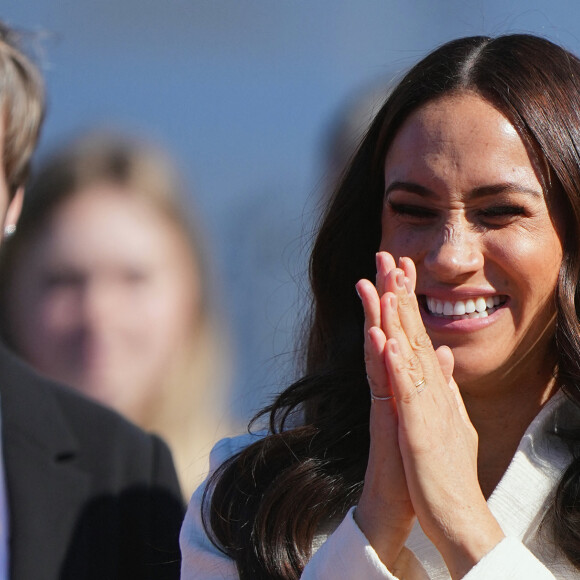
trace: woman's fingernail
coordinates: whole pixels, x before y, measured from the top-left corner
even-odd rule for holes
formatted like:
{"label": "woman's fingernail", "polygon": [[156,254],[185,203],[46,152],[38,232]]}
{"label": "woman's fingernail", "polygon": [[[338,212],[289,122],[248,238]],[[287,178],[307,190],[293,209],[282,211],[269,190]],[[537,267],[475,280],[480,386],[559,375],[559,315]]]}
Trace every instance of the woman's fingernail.
{"label": "woman's fingernail", "polygon": [[404,288],[405,286],[405,278],[404,274],[400,271],[396,273],[396,283],[399,288]]}

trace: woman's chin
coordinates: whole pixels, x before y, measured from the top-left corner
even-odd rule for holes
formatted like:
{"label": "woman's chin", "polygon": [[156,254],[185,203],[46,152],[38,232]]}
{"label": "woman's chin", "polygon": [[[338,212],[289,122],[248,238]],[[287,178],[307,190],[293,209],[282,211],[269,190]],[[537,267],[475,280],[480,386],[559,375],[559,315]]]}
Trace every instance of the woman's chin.
{"label": "woman's chin", "polygon": [[453,374],[454,379],[462,392],[468,392],[474,394],[488,392],[492,389],[494,384],[496,385],[500,382],[498,368],[485,365],[462,364],[456,358]]}

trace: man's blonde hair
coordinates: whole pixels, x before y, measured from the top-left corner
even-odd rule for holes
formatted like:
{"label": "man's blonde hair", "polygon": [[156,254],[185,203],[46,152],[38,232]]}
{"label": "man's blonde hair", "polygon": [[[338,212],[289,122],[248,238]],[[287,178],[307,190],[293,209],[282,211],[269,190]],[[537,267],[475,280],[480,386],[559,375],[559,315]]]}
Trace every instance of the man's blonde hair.
{"label": "man's blonde hair", "polygon": [[24,53],[20,46],[18,34],[0,20],[0,109],[3,115],[3,157],[2,161],[10,195],[14,195],[19,187],[24,185],[28,176],[31,158],[37,143],[44,114],[44,90],[42,78],[38,69]]}

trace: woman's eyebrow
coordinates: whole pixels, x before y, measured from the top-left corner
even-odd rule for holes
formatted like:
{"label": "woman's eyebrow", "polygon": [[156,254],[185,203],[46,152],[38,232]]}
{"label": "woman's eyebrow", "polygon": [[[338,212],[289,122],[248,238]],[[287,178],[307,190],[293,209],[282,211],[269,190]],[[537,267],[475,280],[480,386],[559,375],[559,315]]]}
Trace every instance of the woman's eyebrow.
{"label": "woman's eyebrow", "polygon": [[480,197],[491,196],[503,193],[524,193],[529,194],[535,197],[543,197],[543,191],[531,188],[515,182],[503,182],[497,184],[481,186],[471,191],[470,195],[473,197]]}
{"label": "woman's eyebrow", "polygon": [[[475,188],[469,192],[469,197],[477,198],[497,195],[503,193],[524,193],[529,194],[535,197],[543,197],[543,191],[534,189],[515,182],[502,182],[496,184],[486,185]],[[397,180],[388,185],[385,191],[385,197],[392,191],[397,190],[405,191],[419,195],[423,197],[432,197],[436,195],[434,191],[427,187],[413,182],[401,181]]]}
{"label": "woman's eyebrow", "polygon": [[396,190],[408,191],[408,192],[417,194],[421,196],[428,197],[436,195],[432,190],[424,186],[420,185],[416,183],[403,181],[394,181],[386,188],[385,192],[385,196],[389,194],[391,191]]}

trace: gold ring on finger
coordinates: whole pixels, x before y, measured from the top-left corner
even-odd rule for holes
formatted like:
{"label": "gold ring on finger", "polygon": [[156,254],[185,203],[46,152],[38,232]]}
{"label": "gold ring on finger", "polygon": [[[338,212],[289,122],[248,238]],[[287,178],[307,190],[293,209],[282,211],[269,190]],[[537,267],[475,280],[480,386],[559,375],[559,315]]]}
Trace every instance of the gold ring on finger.
{"label": "gold ring on finger", "polygon": [[425,378],[422,378],[414,384],[415,389],[416,387],[417,393],[421,393],[426,387],[426,382]]}

